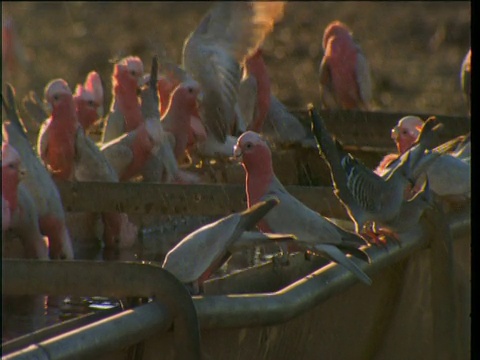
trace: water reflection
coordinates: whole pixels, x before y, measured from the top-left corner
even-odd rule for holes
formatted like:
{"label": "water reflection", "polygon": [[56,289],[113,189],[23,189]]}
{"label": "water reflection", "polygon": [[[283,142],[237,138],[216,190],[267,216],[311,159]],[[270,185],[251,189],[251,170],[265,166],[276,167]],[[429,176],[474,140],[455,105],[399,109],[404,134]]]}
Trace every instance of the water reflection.
{"label": "water reflection", "polygon": [[[15,338],[57,323],[94,312],[99,312],[121,306],[119,299],[108,298],[95,296],[87,297],[57,296],[37,295],[35,296],[2,296],[2,343]],[[143,229],[137,243],[130,249],[105,249],[98,246],[88,246],[86,242],[74,244],[75,260],[116,261],[148,261],[157,263],[161,265],[167,252],[173,247],[186,235],[199,227],[216,220],[214,217],[182,216],[175,217],[169,216],[164,218],[160,226],[151,226]],[[256,248],[235,255],[223,266],[215,272],[212,276],[221,276],[265,261],[264,250]]]}

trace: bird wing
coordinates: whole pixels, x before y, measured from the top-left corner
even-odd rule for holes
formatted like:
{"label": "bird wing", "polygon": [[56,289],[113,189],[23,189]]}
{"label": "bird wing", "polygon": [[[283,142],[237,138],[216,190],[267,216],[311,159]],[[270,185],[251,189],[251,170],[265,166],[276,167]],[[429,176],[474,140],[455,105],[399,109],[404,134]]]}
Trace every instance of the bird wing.
{"label": "bird wing", "polygon": [[122,173],[123,174],[129,165],[133,160],[133,154],[128,144],[131,141],[132,133],[128,134],[125,134],[114,140],[113,140],[106,144],[100,149],[104,156],[113,168],[119,178]]}
{"label": "bird wing", "polygon": [[356,78],[358,86],[360,97],[366,109],[368,109],[368,105],[372,98],[372,84],[370,72],[370,67],[368,61],[363,52],[361,48],[357,45],[357,55],[356,68],[355,70],[356,74]]}
{"label": "bird wing", "polygon": [[202,87],[204,99],[200,107],[200,112],[206,125],[219,141],[223,142],[233,126],[235,114],[234,109],[237,99],[238,89],[241,78],[241,65],[247,57],[253,54],[263,41],[265,37],[273,28],[273,24],[283,16],[284,2],[221,2],[216,4],[202,20],[197,29],[190,34],[185,41],[182,55],[183,61],[183,66]]}

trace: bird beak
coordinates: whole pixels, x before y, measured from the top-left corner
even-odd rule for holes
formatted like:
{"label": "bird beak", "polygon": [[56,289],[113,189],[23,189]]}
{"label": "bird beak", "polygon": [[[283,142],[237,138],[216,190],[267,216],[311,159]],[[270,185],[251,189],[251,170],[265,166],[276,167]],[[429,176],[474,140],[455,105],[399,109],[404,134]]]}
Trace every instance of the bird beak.
{"label": "bird beak", "polygon": [[197,102],[201,104],[202,103],[204,99],[204,95],[202,91],[199,91],[198,95],[197,96]]}
{"label": "bird beak", "polygon": [[48,113],[51,114],[53,110],[52,107],[52,106],[49,102],[45,102],[45,107]]}
{"label": "bird beak", "polygon": [[239,146],[237,145],[235,145],[233,155],[234,153],[234,159],[240,162],[243,160],[242,157],[242,152]]}
{"label": "bird beak", "polygon": [[18,171],[19,177],[20,180],[24,179],[27,173],[27,170],[25,166],[21,165],[20,166]]}
{"label": "bird beak", "polygon": [[399,135],[399,131],[398,126],[396,126],[392,128],[391,133],[391,139],[395,141],[395,139],[396,141]]}
{"label": "bird beak", "polygon": [[104,109],[103,105],[101,106],[99,106],[96,111],[99,118],[102,118],[104,113]]}
{"label": "bird beak", "polygon": [[139,77],[137,81],[137,85],[140,89],[141,88],[145,85],[150,81],[150,74],[146,74],[144,75]]}

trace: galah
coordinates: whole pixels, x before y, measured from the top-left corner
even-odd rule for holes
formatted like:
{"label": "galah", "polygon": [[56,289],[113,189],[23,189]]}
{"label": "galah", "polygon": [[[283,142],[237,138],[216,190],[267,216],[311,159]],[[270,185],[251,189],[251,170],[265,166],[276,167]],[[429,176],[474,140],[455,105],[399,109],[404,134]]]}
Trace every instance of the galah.
{"label": "galah", "polygon": [[396,154],[387,154],[380,162],[375,171],[376,174],[382,175],[385,169],[402,154],[406,152],[416,141],[425,122],[419,117],[410,115],[401,118],[391,131],[391,139],[395,142],[398,153]]}
{"label": "galah", "polygon": [[[294,243],[301,249],[306,249],[314,253],[324,255],[353,272],[360,280],[367,284],[371,283],[370,278],[350,259],[344,253],[349,253],[362,259],[369,261],[368,255],[358,248],[367,243],[355,234],[345,230],[338,226],[330,220],[309,208],[287,192],[274,173],[270,148],[258,133],[248,131],[240,136],[234,150],[235,157],[241,161],[246,173],[246,191],[248,208],[272,196],[278,197],[280,203],[266,215],[258,224],[258,228],[263,232],[286,233],[292,233],[298,240]],[[289,250],[296,249],[290,245]]]}
{"label": "galah", "polygon": [[111,107],[104,126],[102,138],[102,143],[106,143],[124,134],[137,128],[143,121],[139,100],[137,95],[137,91],[144,81],[143,76],[144,70],[143,61],[134,55],[124,58],[114,65],[114,71],[112,77],[112,90],[113,94]]}
{"label": "galah", "polygon": [[470,114],[471,102],[471,49],[469,49],[463,60],[461,67],[460,76],[460,83],[463,94],[465,99],[467,103],[469,115]]}
{"label": "galah", "polygon": [[[176,135],[163,129],[164,125],[161,121],[161,98],[157,88],[159,83],[158,60],[155,55],[152,61],[151,74],[144,76],[145,83],[142,87],[140,93],[142,117],[148,120],[151,132],[158,132],[158,140],[153,148],[153,152],[141,167],[141,173],[143,181],[154,182],[196,183],[200,180],[195,174],[191,174],[179,168],[175,154],[176,140]],[[167,104],[167,109],[162,118],[171,119],[166,122],[174,125],[174,129],[181,130],[182,126],[178,127],[177,125],[184,123],[184,130],[186,135],[189,131],[190,115],[196,107],[196,96],[198,96],[198,85],[194,80],[185,78],[184,90],[180,90],[175,96],[169,96],[169,104]],[[168,108],[171,101],[173,105],[171,112]],[[181,131],[177,135],[181,136]]]}
{"label": "galah", "polygon": [[402,154],[408,150],[413,144],[417,139],[424,124],[424,121],[420,117],[416,116],[405,116],[399,120],[396,126],[392,129],[391,133],[391,137],[394,141],[396,145],[398,152]]}
{"label": "galah", "polygon": [[19,37],[16,29],[16,25],[11,15],[6,15],[4,19],[2,19],[2,69],[7,70],[5,74],[13,73],[20,67],[26,69],[30,61],[26,55],[25,49]]}
{"label": "galah", "polygon": [[[470,134],[466,134],[458,137],[436,147],[429,146],[420,151],[431,150],[431,152],[422,155],[418,166],[425,162],[429,161],[433,158],[437,158],[422,174],[417,171],[413,172],[413,179],[415,183],[411,193],[416,193],[422,187],[427,177],[429,181],[429,186],[432,192],[442,197],[457,197],[461,199],[465,197],[469,198],[471,189],[470,146]],[[409,116],[401,119],[396,127],[392,131],[392,137],[396,143],[399,153],[394,156],[390,156],[390,159],[384,158],[375,171],[382,176],[386,176],[391,173],[400,160],[398,158],[418,142],[419,131],[424,123],[419,117]]]}
{"label": "galah", "polygon": [[243,79],[250,77],[254,79],[256,86],[256,98],[254,111],[252,120],[247,127],[247,129],[258,133],[262,133],[264,122],[269,111],[271,100],[271,92],[270,79],[268,74],[266,65],[264,61],[261,49],[259,48],[256,52],[245,60]]}
{"label": "galah", "polygon": [[[45,98],[52,108],[52,115],[46,122],[39,135],[37,147],[41,158],[55,179],[62,180],[118,182],[118,177],[113,168],[97,146],[85,133],[77,118],[72,93],[66,82],[62,79],[54,79],[45,87]],[[137,228],[134,224],[130,223],[126,214],[114,212],[110,213],[101,213],[104,226],[103,233],[103,240],[106,247],[129,247],[134,243],[137,237]]]}
{"label": "galah", "polygon": [[414,192],[421,187],[424,182],[428,181],[431,191],[442,198],[453,201],[469,199],[471,195],[471,174],[470,151],[470,133],[458,137],[436,147],[422,157],[420,164],[430,160],[430,158],[437,158],[423,174],[415,173],[415,182]]}
{"label": "galah", "polygon": [[263,127],[262,134],[266,140],[273,144],[289,145],[292,144],[300,144],[305,147],[315,147],[316,145],[312,139],[308,139],[306,129],[297,117],[290,113],[285,105],[275,96],[271,94],[270,106]]}
{"label": "galah", "polygon": [[[141,108],[142,116],[147,119],[136,129],[102,146],[101,150],[112,164],[121,181],[124,181],[141,174],[144,181],[163,182],[170,182],[174,181],[184,183],[198,182],[198,178],[179,169],[174,153],[175,139],[174,135],[164,130],[160,117],[159,98],[157,91],[157,81],[158,69],[157,58],[154,57],[152,63],[152,71],[141,91]],[[198,92],[198,84],[192,80],[179,85],[174,94],[170,97],[170,101],[176,105],[162,117],[172,117],[172,123],[179,109],[190,108],[195,105]]]}
{"label": "galah", "polygon": [[[208,279],[210,275],[227,261],[235,250],[235,243],[240,240],[242,248],[256,242],[251,233],[248,234],[248,239],[241,239],[245,232],[255,227],[256,223],[261,219],[279,203],[278,199],[271,197],[241,212],[231,214],[214,222],[201,227],[185,237],[173,248],[166,255],[162,267],[176,276],[181,282],[192,286],[192,293],[198,293],[204,281]],[[270,241],[277,240],[294,239],[293,235],[271,234],[267,236]]]}
{"label": "galah", "polygon": [[59,192],[49,173],[40,161],[33,149],[24,131],[24,127],[21,122],[15,102],[13,87],[7,83],[7,94],[6,98],[2,96],[3,104],[8,118],[3,123],[2,129],[3,139],[8,139],[8,142],[19,152],[26,170],[26,174],[22,182],[29,191],[32,196],[38,212],[38,221],[41,233],[48,237],[49,242],[50,258],[55,259],[65,258],[72,260],[74,256],[71,238],[67,228],[65,214]]}
{"label": "galah", "polygon": [[[78,84],[75,90],[74,99],[78,120],[87,133],[90,126],[103,116],[103,88],[99,74],[92,70],[87,76],[84,84]],[[22,103],[32,123],[28,124],[29,128],[33,125],[32,132],[38,132],[38,129],[49,116],[48,111],[42,102],[34,91],[30,91],[28,95],[24,97]]]}
{"label": "galah", "polygon": [[189,133],[191,126],[191,115],[197,111],[197,100],[201,95],[200,86],[195,80],[190,80],[190,81],[180,84],[173,92],[166,111],[161,120],[163,128],[174,136],[175,140],[174,152],[175,156],[178,161],[182,160],[185,155],[189,138]]}
{"label": "galah", "polygon": [[[162,60],[159,64],[159,69],[160,73],[157,85],[160,102],[161,116],[163,116],[167,110],[171,95],[175,89],[179,84],[188,80],[193,80],[192,78],[184,69],[172,62],[167,60]],[[196,106],[190,118],[190,126],[188,132],[188,138],[187,149],[192,149],[196,143],[200,143],[206,141],[207,137],[207,133],[205,127],[202,122],[198,110]]]}
{"label": "galah", "polygon": [[[183,46],[182,59],[183,68],[200,84],[204,96],[199,110],[201,118],[207,130],[207,142],[215,142],[223,145],[234,129],[236,112],[235,107],[237,102],[238,90],[242,74],[241,69],[246,59],[255,53],[266,37],[272,30],[275,22],[279,21],[283,16],[284,2],[259,2],[219,2],[214,5],[201,21],[199,25],[186,39]],[[232,156],[232,148],[215,145],[205,145],[198,148],[200,155],[203,149],[219,151],[226,151],[225,156]]]}
{"label": "galah", "polygon": [[73,97],[74,99],[78,120],[85,131],[89,130],[90,126],[94,124],[97,120],[103,116],[103,88],[99,74],[92,70],[88,75],[83,85],[79,84],[77,86]]}
{"label": "galah", "polygon": [[[376,244],[380,240],[376,228],[377,224],[382,227],[380,232],[391,235],[396,239],[396,235],[390,229],[392,225],[398,218],[403,206],[408,198],[407,194],[414,181],[414,171],[422,172],[434,161],[431,159],[419,165],[420,157],[409,151],[401,159],[399,163],[389,175],[382,178],[350,154],[344,151],[339,142],[333,139],[327,130],[322,118],[313,106],[309,104],[309,112],[312,124],[312,130],[318,145],[319,151],[329,167],[335,194],[346,210],[349,216],[354,223],[356,233],[369,235]],[[430,138],[429,133],[434,131],[433,121],[429,121],[422,131],[421,136],[422,144]],[[368,229],[364,231],[365,225],[374,223],[373,233]]]}
{"label": "galah", "polygon": [[[5,229],[12,233],[13,237],[18,237],[23,245],[23,257],[35,259],[49,259],[49,251],[47,243],[39,230],[38,213],[34,201],[27,188],[20,183],[25,171],[23,167],[20,155],[8,142],[2,142],[2,208],[4,200],[8,211],[9,220],[5,227],[3,225],[3,210],[2,213],[2,236]],[[9,239],[2,239],[4,245]],[[11,256],[18,256],[16,253]],[[9,255],[4,253],[4,257]]]}
{"label": "galah", "polygon": [[351,30],[343,23],[337,20],[329,23],[324,32],[322,42],[324,54],[319,67],[320,85],[320,96],[324,108],[329,109],[353,109],[368,110],[372,95],[372,89],[369,64],[359,44],[354,41]]}

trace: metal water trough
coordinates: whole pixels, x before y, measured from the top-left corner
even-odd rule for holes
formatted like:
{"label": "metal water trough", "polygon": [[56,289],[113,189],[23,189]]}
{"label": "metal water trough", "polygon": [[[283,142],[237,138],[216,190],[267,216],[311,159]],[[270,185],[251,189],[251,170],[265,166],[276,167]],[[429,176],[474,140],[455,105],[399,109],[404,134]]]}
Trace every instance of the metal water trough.
{"label": "metal water trough", "polygon": [[[459,295],[454,293],[452,275],[436,268],[452,255],[452,250],[444,251],[445,245],[470,247],[470,205],[436,222],[450,225],[442,232],[429,225],[438,214],[431,214],[417,226],[400,237],[401,247],[393,243],[384,248],[371,247],[367,250],[373,261],[368,265],[353,259],[373,280],[373,286],[361,285],[353,275],[342,268],[317,257],[307,262],[301,254],[292,254],[290,266],[278,270],[269,264],[251,268],[222,278],[206,281],[204,295],[189,297],[175,278],[155,264],[77,261],[72,262],[3,260],[3,295],[37,294],[127,297],[151,297],[152,302],[98,319],[99,315],[83,317],[59,324],[2,344],[4,359],[49,359],[78,358],[119,359],[124,357],[150,359],[291,359],[295,358],[367,359],[376,358],[401,359],[420,351],[422,358],[464,358],[468,353],[469,324],[469,304],[459,310]],[[233,184],[216,184],[193,186],[135,183],[114,184],[96,183],[58,183],[66,210],[71,212],[113,210],[138,215],[141,225],[148,225],[156,215],[205,215],[220,216],[245,208],[244,188],[240,181]],[[381,338],[396,335],[391,325],[395,318],[409,315],[396,304],[407,294],[405,281],[411,264],[426,263],[408,260],[426,253],[432,262],[425,270],[433,280],[421,288],[433,294],[424,312],[432,312],[434,341],[406,342],[395,345]],[[335,125],[342,126],[336,131],[342,140],[350,136],[358,142],[355,123],[344,124],[348,120],[376,122],[387,132],[403,114],[390,114],[378,117],[372,113],[348,112],[331,112],[326,117],[328,128],[335,134]],[[310,207],[329,217],[346,218],[345,212],[333,195],[330,187],[310,187],[291,185],[286,188]],[[442,141],[469,131],[469,121],[439,117],[449,133]],[[381,154],[381,141],[375,141],[363,134],[370,147],[344,141],[359,152]],[[408,332],[414,335],[424,328],[409,326]],[[445,312],[444,307],[449,306],[458,309],[456,313]],[[456,240],[454,245],[445,237],[450,234]],[[300,179],[300,166],[296,166],[296,178]],[[146,214],[154,215],[148,222],[144,220]],[[287,153],[294,163],[298,156]],[[460,334],[467,338],[452,342]],[[299,184],[294,177],[290,184]]]}
{"label": "metal water trough", "polygon": [[[388,302],[394,302],[399,273],[407,257],[440,239],[430,239],[424,224],[401,236],[401,247],[393,243],[385,248],[371,248],[367,250],[372,259],[371,265],[356,262],[375,280],[371,288],[359,283],[350,272],[334,264],[325,265],[323,260],[305,261],[301,255],[292,256],[292,265],[278,271],[269,265],[247,270],[224,278],[207,282],[204,295],[191,297],[196,311],[192,311],[192,304],[183,287],[171,276],[156,265],[112,262],[3,260],[3,294],[16,295],[24,294],[85,295],[90,294],[121,297],[130,296],[147,296],[155,298],[153,302],[111,316],[87,325],[66,329],[60,325],[54,326],[43,336],[35,333],[3,345],[3,351],[10,350],[5,359],[28,359],[35,355],[40,359],[87,358],[110,359],[120,358],[126,354],[125,347],[143,342],[143,359],[199,359],[199,350],[215,359],[232,358],[240,353],[239,358],[289,358],[303,354],[303,358],[316,358],[308,342],[312,336],[325,342],[331,340],[322,328],[341,328],[337,335],[346,337],[361,325],[365,333],[358,333],[356,341],[348,340],[352,348],[363,349],[365,355],[357,358],[367,358],[365,345],[371,346],[376,334],[381,336],[376,326],[381,326],[389,316]],[[468,239],[470,225],[470,212],[467,208],[463,213],[456,214],[448,220],[454,238]],[[453,354],[459,350],[450,348],[448,334],[436,340],[436,345]],[[369,303],[387,307],[378,314],[371,308],[362,309],[360,305]],[[438,323],[450,316],[442,309],[436,314]],[[345,349],[329,349],[331,354],[348,354]],[[325,307],[339,316],[337,320],[325,314]],[[358,323],[348,323],[348,316],[356,313]],[[290,348],[284,346],[290,336],[295,339]],[[448,301],[444,290],[440,290],[444,296],[434,301]],[[445,282],[440,279],[432,284],[432,289]],[[295,342],[300,341],[298,331],[304,335],[301,346]],[[278,357],[283,351],[290,356]],[[201,332],[196,328],[197,317]],[[369,354],[373,354],[377,349],[371,348]],[[357,317],[362,311],[366,316]],[[166,332],[173,325],[173,332]],[[32,273],[37,274],[32,282]],[[264,346],[270,346],[270,353]],[[338,302],[337,309],[333,302]]]}

